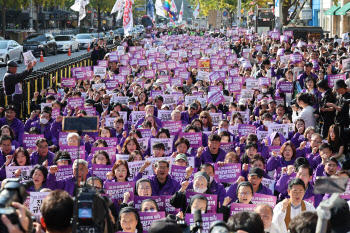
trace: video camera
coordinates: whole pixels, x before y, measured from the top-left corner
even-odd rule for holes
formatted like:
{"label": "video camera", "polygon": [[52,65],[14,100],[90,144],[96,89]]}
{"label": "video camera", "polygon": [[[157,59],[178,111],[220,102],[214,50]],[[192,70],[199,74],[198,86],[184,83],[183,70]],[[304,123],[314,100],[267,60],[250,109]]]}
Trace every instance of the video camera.
{"label": "video camera", "polygon": [[74,215],[74,221],[72,221],[76,223],[76,233],[100,233],[105,232],[105,229],[107,229],[107,232],[113,232],[113,227],[109,217],[109,208],[107,203],[97,190],[91,188],[91,187],[87,186],[79,189],[79,193],[77,197],[78,207],[75,211],[78,213]]}
{"label": "video camera", "polygon": [[[33,181],[29,181],[26,183],[20,183],[20,178],[9,178],[0,193],[0,215],[6,215],[9,220],[14,224],[18,224],[19,227],[24,233],[25,231],[21,225],[18,216],[16,212],[16,208],[12,207],[12,202],[18,202],[23,204],[29,194],[25,190],[33,185]],[[0,233],[8,233],[7,226],[2,223],[0,218]],[[28,217],[30,220],[28,230],[32,233],[33,226],[33,222],[29,212],[28,213]]]}

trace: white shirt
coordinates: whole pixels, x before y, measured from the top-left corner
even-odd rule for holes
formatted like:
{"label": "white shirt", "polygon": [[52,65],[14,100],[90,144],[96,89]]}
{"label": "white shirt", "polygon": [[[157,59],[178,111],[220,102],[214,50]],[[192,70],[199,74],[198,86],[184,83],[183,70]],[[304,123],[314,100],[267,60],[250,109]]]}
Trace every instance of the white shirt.
{"label": "white shirt", "polygon": [[274,225],[274,223],[271,223],[270,227],[266,229],[264,229],[264,232],[275,233],[279,233],[279,228]]}
{"label": "white shirt", "polygon": [[[283,203],[281,202],[275,206],[274,211],[272,223],[277,227],[279,227],[279,229],[278,229],[280,233],[287,233],[287,228],[285,224],[285,220],[286,214],[287,211],[285,209],[285,212],[282,212]],[[295,216],[297,216],[301,211],[301,204],[300,207],[296,209],[292,208],[291,209],[290,216],[292,220]],[[306,211],[310,211],[314,212],[315,211],[315,207],[311,204],[307,202],[303,202],[305,203]]]}
{"label": "white shirt", "polygon": [[297,115],[296,117],[295,112],[293,112],[293,122],[294,122],[298,119],[303,119],[305,122],[305,129],[311,126],[315,128],[316,124],[316,119],[313,112],[316,110],[311,106],[310,105],[306,107],[299,113],[298,117]]}

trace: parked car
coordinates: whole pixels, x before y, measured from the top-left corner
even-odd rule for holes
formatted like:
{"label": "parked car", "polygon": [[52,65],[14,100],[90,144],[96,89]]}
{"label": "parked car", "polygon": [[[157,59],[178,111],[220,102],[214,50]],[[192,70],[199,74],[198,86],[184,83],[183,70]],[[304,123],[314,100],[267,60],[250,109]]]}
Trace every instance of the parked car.
{"label": "parked car", "polygon": [[72,52],[75,51],[79,52],[79,43],[76,39],[75,36],[71,35],[59,35],[55,37],[55,40],[57,44],[58,50],[59,51],[61,52],[68,51],[69,47]]}
{"label": "parked car", "polygon": [[22,63],[24,59],[23,56],[23,46],[22,46],[15,41],[13,40],[0,40],[0,64],[2,65],[6,65],[8,61],[17,61],[20,63]]}
{"label": "parked car", "polygon": [[84,48],[87,49],[89,45],[91,45],[92,42],[93,44],[94,38],[91,33],[83,33],[81,34],[77,34],[76,36],[76,40],[78,43],[80,48]]}
{"label": "parked car", "polygon": [[51,34],[32,34],[27,37],[27,38],[23,43],[23,48],[24,52],[31,50],[34,56],[36,55],[40,55],[41,52],[43,52],[43,55],[46,56],[50,53],[51,53],[56,56],[57,52],[57,45],[53,35]]}

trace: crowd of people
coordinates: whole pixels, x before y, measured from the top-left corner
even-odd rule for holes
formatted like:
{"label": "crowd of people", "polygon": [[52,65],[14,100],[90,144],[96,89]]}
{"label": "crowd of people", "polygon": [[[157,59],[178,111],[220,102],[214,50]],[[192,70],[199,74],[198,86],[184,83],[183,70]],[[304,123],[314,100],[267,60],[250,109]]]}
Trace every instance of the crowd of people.
{"label": "crowd of people", "polygon": [[[322,201],[330,198],[331,193],[314,194],[313,190],[317,177],[349,178],[350,162],[348,146],[349,112],[350,95],[348,71],[350,71],[349,41],[337,37],[320,39],[311,38],[307,41],[294,37],[292,31],[279,32],[275,30],[257,35],[253,29],[239,28],[212,31],[177,28],[156,28],[147,32],[145,38],[134,42],[129,36],[119,41],[115,51],[109,51],[102,39],[95,42],[91,56],[93,66],[72,68],[71,79],[62,79],[59,85],[35,92],[30,104],[33,113],[22,123],[15,105],[8,105],[1,109],[4,117],[0,119],[0,179],[19,177],[33,180],[34,185],[26,190],[31,193],[40,192],[51,193],[44,199],[41,211],[43,221],[41,226],[48,231],[70,232],[71,228],[69,221],[64,229],[50,213],[50,202],[53,210],[55,199],[62,195],[62,201],[69,205],[71,197],[78,195],[78,188],[87,184],[100,192],[109,202],[110,217],[115,231],[128,232],[163,232],[170,227],[159,219],[174,213],[172,223],[182,219],[189,225],[193,222],[193,215],[198,209],[207,220],[203,229],[209,233],[209,223],[218,220],[226,221],[229,231],[282,233],[291,232],[315,232],[318,217],[315,211]],[[332,208],[327,232],[350,232],[349,217],[350,185]],[[99,116],[98,132],[67,133],[62,130],[63,119],[70,116],[82,117]],[[67,207],[65,217],[72,215],[72,209]],[[153,227],[152,222],[144,219],[154,219],[159,227]],[[36,64],[29,64],[27,74]],[[180,232],[174,226],[170,232]]]}

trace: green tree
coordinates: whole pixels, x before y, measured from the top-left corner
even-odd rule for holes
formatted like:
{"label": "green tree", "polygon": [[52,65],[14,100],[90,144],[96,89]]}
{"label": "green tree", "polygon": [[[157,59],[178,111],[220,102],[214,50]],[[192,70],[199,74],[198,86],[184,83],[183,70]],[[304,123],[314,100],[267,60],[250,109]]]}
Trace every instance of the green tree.
{"label": "green tree", "polygon": [[35,21],[35,29],[38,34],[39,30],[39,13],[40,7],[49,6],[49,7],[56,6],[60,6],[64,5],[65,0],[32,0],[34,6],[36,11],[37,17]]}
{"label": "green tree", "polygon": [[97,11],[98,29],[99,30],[101,31],[102,27],[101,14],[104,12],[110,12],[114,5],[115,1],[116,0],[90,0],[90,5]]}
{"label": "green tree", "polygon": [[20,9],[24,6],[26,6],[28,5],[28,1],[26,0],[0,0],[0,4],[2,16],[2,26],[3,24],[2,31],[2,36],[5,37],[6,27],[6,14],[7,10],[11,9]]}

